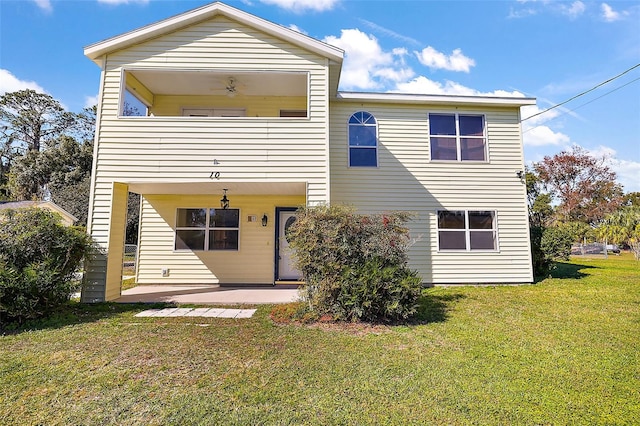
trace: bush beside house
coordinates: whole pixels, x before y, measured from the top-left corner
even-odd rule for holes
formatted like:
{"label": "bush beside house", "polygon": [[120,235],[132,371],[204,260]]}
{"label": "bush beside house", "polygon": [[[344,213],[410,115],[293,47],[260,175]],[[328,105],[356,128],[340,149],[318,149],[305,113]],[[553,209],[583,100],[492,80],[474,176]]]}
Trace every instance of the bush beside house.
{"label": "bush beside house", "polygon": [[45,209],[33,208],[6,210],[0,215],[0,324],[11,322],[19,322],[44,316],[60,305],[68,301],[72,293],[77,290],[78,284],[74,279],[74,275],[85,257],[92,251],[92,241],[82,228],[62,226],[60,215]]}
{"label": "bush beside house", "polygon": [[418,298],[421,292],[421,280],[416,271],[409,270],[407,250],[411,242],[406,224],[410,217],[406,211],[372,215],[356,214],[354,208],[341,205],[300,208],[295,224],[289,228],[287,236],[294,251],[298,269],[302,270],[306,283],[302,290],[311,310],[321,316],[328,315],[337,320],[358,321],[389,321],[406,320],[416,312]]}

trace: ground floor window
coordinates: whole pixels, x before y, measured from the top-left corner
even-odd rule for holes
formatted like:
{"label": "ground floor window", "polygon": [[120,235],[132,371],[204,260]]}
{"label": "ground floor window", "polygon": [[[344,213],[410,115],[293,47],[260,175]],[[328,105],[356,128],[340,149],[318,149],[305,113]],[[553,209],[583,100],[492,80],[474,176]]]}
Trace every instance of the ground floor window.
{"label": "ground floor window", "polygon": [[455,211],[438,211],[438,248],[442,251],[490,251],[497,250],[497,238],[496,215],[494,211],[474,211],[459,210]]}
{"label": "ground floor window", "polygon": [[175,250],[190,250],[194,251],[213,250],[238,250],[239,234],[239,209],[189,208],[177,208],[176,225]]}

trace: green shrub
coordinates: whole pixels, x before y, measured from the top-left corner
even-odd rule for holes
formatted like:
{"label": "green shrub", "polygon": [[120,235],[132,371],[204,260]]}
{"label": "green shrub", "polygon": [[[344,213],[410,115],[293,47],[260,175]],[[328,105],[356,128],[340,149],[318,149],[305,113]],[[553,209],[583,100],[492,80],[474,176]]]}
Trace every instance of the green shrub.
{"label": "green shrub", "polygon": [[297,267],[303,272],[306,283],[302,290],[311,310],[321,316],[328,315],[341,320],[391,321],[407,319],[416,312],[417,302],[421,289],[421,281],[415,272],[410,271],[407,266],[407,251],[411,241],[405,224],[411,216],[405,212],[397,212],[374,215],[358,215],[353,208],[341,205],[301,208],[297,214],[297,221],[289,230],[287,236],[294,251]]}
{"label": "green shrub", "polygon": [[544,230],[541,241],[541,247],[546,257],[553,261],[562,260],[569,260],[571,252],[571,247],[574,240],[572,230],[562,227],[549,227]]}
{"label": "green shrub", "polygon": [[546,277],[554,266],[554,262],[560,260],[568,260],[570,256],[571,247],[574,240],[572,229],[565,227],[540,227],[532,226],[530,229],[532,258],[534,275],[537,277]]}
{"label": "green shrub", "polygon": [[30,208],[4,211],[0,219],[0,321],[19,322],[44,316],[69,299],[71,295],[77,288],[74,276],[84,258],[90,253],[92,246],[90,237],[80,228],[62,226],[60,216],[46,209]]}

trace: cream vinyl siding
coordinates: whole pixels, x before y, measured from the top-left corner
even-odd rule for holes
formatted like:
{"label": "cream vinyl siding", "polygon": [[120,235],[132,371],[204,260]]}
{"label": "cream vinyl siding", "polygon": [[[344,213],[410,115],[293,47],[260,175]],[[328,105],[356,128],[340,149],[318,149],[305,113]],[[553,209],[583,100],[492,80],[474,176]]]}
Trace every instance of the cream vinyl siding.
{"label": "cream vinyl siding", "polygon": [[[324,202],[328,196],[327,138],[326,134],[327,110],[328,60],[298,47],[220,16],[213,19],[120,51],[107,56],[99,118],[99,137],[96,148],[96,168],[90,229],[93,236],[105,248],[108,238],[112,182],[210,182],[209,176],[214,169],[220,172],[219,182],[284,181],[304,181],[308,183],[308,202]],[[309,72],[309,118],[256,118],[130,117],[118,118],[123,72],[127,68],[186,70],[271,70]],[[297,105],[298,101],[286,100],[287,107]],[[184,107],[196,106],[190,103]]]}
{"label": "cream vinyl siding", "polygon": [[[332,102],[331,107],[330,131],[331,201],[351,204],[365,212],[378,212],[388,210],[405,210],[417,214],[410,224],[412,237],[416,240],[410,251],[410,267],[418,269],[426,283],[507,283],[532,282],[525,183],[516,177],[516,171],[524,169],[518,108],[452,108],[449,112],[484,114],[488,139],[488,162],[430,162],[428,112],[448,112],[447,108],[426,105],[414,106]],[[490,210],[496,212],[498,239],[496,252],[438,252],[436,210]],[[348,153],[347,121],[354,112],[363,110],[372,113],[378,122],[378,168],[348,168]]]}
{"label": "cream vinyl siding", "polygon": [[[142,203],[137,282],[143,284],[157,283],[162,284],[196,283],[217,284],[272,284],[274,279],[275,239],[275,207],[296,207],[306,204],[304,195],[295,196],[262,195],[258,196],[229,194],[230,208],[239,209],[239,251],[204,251],[174,250],[176,213],[178,208],[219,208],[219,196],[203,195],[188,196],[182,195],[149,195],[144,197]],[[262,227],[261,218],[266,213],[268,217],[268,226]],[[162,277],[162,268],[169,268],[169,276]],[[248,222],[248,216],[256,216],[256,222]]]}

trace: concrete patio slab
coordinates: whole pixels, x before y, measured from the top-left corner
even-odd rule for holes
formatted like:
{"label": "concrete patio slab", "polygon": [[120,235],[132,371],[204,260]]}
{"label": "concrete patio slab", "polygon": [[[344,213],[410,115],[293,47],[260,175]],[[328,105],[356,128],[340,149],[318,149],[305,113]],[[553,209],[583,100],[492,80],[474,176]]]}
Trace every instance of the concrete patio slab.
{"label": "concrete patio slab", "polygon": [[297,289],[291,289],[268,287],[222,287],[215,285],[140,285],[133,288],[123,291],[121,297],[114,301],[121,303],[167,303],[211,305],[237,305],[276,304],[287,303],[299,300],[299,294]]}

